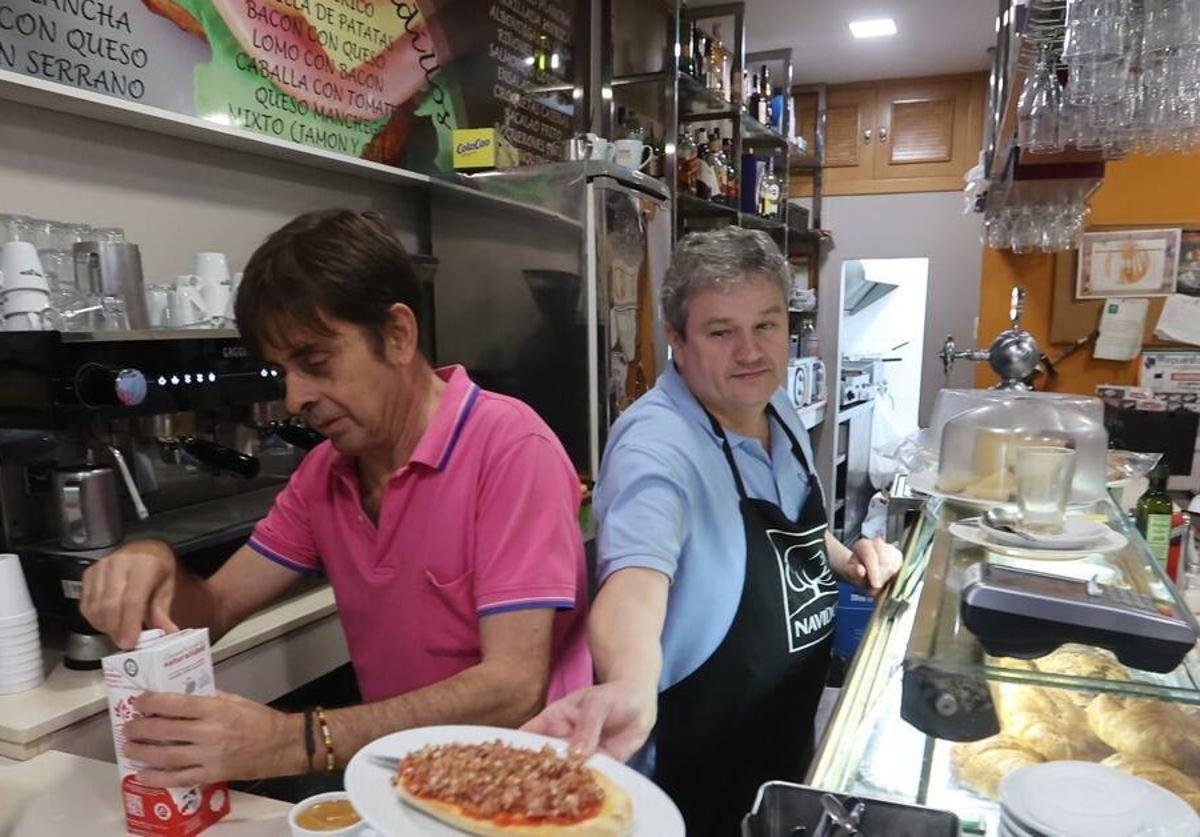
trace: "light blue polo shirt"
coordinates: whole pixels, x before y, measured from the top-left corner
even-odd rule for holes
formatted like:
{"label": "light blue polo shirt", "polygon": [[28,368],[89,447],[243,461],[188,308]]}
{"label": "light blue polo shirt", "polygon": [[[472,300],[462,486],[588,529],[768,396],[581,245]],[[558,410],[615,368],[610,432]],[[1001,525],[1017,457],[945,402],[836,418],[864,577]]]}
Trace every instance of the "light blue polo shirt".
{"label": "light blue polo shirt", "polygon": [[[713,432],[711,422],[671,363],[652,389],[636,401],[612,426],[594,493],[594,507],[598,530],[598,569],[601,582],[620,568],[635,567],[659,570],[672,579],[662,640],[663,666],[659,684],[660,693],[691,674],[716,650],[731,626],[741,596],[745,574],[746,546],[737,490],[718,436]],[[773,419],[770,423],[770,458],[759,440],[727,433],[748,496],[773,502],[795,520],[809,493],[808,469],[794,458],[788,437]],[[812,462],[811,440],[782,388],[773,395],[771,403],[800,443],[808,463]]]}

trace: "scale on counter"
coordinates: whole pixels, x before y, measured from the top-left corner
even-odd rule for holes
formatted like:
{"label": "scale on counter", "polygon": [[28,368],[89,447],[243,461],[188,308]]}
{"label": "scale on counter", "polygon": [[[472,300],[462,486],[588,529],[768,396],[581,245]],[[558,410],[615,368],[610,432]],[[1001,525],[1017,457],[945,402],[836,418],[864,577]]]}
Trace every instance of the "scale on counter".
{"label": "scale on counter", "polygon": [[1197,642],[1194,621],[1177,615],[1170,603],[1109,585],[981,562],[964,571],[961,601],[961,620],[990,655],[1032,659],[1040,657],[1069,642],[1105,648],[1115,653],[1121,662],[1135,669],[1163,673],[1173,671]]}

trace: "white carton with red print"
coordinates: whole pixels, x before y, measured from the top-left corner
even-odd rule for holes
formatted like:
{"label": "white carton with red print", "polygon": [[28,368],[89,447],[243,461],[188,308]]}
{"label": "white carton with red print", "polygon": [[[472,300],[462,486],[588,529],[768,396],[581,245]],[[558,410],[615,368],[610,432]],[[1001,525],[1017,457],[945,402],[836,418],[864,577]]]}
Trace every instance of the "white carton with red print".
{"label": "white carton with red print", "polygon": [[215,694],[215,683],[207,629],[189,629],[166,635],[160,630],[143,631],[134,650],[105,657],[102,662],[127,827],[129,834],[159,837],[188,837],[201,831],[228,814],[230,807],[228,786],[224,783],[165,789],[146,786],[137,781],[136,772],[143,766],[125,756],[125,723],[140,716],[133,706],[132,700],[145,691],[205,695]]}

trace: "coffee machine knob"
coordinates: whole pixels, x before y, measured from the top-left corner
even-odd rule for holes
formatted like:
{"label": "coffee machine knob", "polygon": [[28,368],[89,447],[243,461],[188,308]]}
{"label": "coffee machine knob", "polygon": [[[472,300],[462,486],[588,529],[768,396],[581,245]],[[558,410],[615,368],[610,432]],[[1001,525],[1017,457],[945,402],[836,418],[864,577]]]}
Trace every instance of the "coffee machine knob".
{"label": "coffee machine knob", "polygon": [[79,369],[75,377],[75,388],[77,396],[84,405],[92,407],[120,406],[131,407],[140,405],[145,400],[148,391],[146,379],[143,373],[136,369],[128,368],[116,370],[90,362]]}

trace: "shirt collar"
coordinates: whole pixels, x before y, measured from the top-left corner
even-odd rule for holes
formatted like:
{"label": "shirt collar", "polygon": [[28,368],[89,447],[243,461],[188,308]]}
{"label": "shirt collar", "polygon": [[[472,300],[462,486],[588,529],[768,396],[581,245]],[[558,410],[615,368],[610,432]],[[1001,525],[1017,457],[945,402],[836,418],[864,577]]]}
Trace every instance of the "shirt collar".
{"label": "shirt collar", "polygon": [[[407,464],[418,463],[435,470],[441,470],[445,468],[459,440],[463,428],[477,400],[480,389],[469,377],[465,369],[460,364],[436,369],[435,374],[447,384],[441,396],[437,409],[417,444]],[[345,454],[339,454],[335,466],[344,476],[353,477],[356,473],[356,458]]]}
{"label": "shirt collar", "polygon": [[[682,415],[701,426],[715,444],[720,445],[720,439],[713,430],[712,424],[704,408],[688,387],[672,361],[668,362],[658,381],[663,390]],[[792,410],[787,394],[782,387],[775,391],[770,402],[781,418],[787,415],[787,411]],[[752,443],[761,451],[761,445],[754,439],[726,431],[732,445],[743,446]]]}

